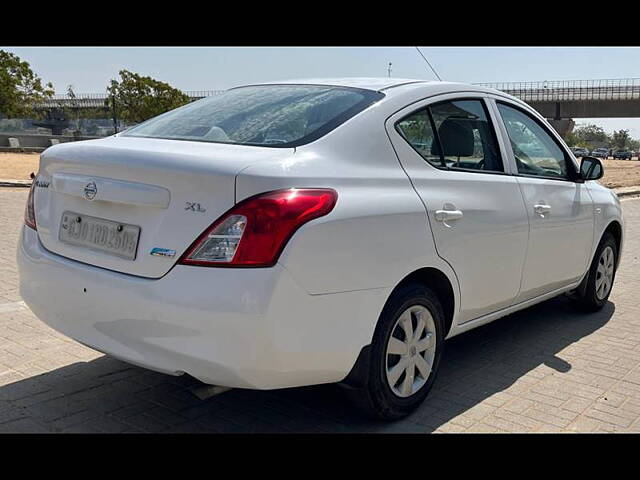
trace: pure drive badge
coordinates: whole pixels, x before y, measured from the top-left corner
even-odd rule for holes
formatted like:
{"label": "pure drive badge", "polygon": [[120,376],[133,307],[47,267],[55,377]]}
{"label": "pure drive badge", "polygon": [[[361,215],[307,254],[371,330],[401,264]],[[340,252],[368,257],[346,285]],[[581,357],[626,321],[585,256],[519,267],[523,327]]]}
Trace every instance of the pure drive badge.
{"label": "pure drive badge", "polygon": [[175,256],[176,252],[175,250],[163,248],[155,247],[151,250],[150,254],[154,256],[173,257]]}

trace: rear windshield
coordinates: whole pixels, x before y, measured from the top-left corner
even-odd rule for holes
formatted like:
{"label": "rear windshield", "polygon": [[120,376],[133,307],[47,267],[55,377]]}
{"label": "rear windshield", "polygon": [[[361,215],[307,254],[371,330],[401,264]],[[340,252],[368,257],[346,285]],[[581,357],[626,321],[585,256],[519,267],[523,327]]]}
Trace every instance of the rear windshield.
{"label": "rear windshield", "polygon": [[354,88],[310,85],[264,85],[235,88],[218,95],[197,101],[156,117],[126,131],[122,136],[142,137],[277,147],[293,147],[310,142],[324,135],[384,96],[378,92]]}

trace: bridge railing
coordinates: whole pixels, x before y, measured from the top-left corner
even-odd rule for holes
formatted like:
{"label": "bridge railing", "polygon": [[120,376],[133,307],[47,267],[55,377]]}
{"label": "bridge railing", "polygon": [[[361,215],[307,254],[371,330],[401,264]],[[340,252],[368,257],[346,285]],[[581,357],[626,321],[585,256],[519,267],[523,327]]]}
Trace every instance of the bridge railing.
{"label": "bridge railing", "polygon": [[[628,79],[574,80],[554,81],[518,82],[480,83],[476,85],[497,89],[528,102],[581,101],[612,100],[631,100],[640,99],[640,78],[630,78]],[[109,95],[105,93],[88,93],[86,94],[76,94],[75,99],[65,95],[56,95],[37,106],[41,108],[53,108],[62,106],[70,108],[106,108]],[[194,100],[219,94],[224,90],[200,90],[198,91],[184,91]]]}
{"label": "bridge railing", "polygon": [[635,78],[622,79],[580,80],[551,81],[519,82],[482,83],[476,85],[497,89],[528,102],[578,101],[615,100],[629,100],[640,99],[640,78]]}
{"label": "bridge railing", "polygon": [[[63,106],[69,108],[106,108],[108,104],[109,95],[105,93],[82,93],[75,95],[75,99],[65,94],[57,94],[48,99],[35,107],[37,108],[53,108]],[[214,96],[223,92],[222,90],[201,90],[197,91],[184,91],[192,100],[195,100],[210,96]]]}

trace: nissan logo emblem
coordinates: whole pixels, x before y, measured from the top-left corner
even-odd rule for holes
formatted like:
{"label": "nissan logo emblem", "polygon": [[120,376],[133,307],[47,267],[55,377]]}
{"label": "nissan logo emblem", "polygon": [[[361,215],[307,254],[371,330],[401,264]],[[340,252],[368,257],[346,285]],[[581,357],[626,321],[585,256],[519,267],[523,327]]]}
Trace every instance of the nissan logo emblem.
{"label": "nissan logo emblem", "polygon": [[93,200],[95,197],[97,193],[97,188],[95,182],[91,181],[93,182],[88,183],[84,188],[84,195],[87,200]]}

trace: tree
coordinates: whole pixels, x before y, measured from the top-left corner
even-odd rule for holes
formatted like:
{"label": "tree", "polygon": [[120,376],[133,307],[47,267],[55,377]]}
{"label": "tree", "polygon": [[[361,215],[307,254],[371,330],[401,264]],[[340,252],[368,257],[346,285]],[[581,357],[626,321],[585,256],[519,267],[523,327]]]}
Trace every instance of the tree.
{"label": "tree", "polygon": [[572,130],[562,135],[563,138],[568,145],[572,147],[582,147],[585,145],[581,145],[581,141]]}
{"label": "tree", "polygon": [[54,92],[52,83],[43,84],[41,79],[32,71],[28,62],[22,60],[12,53],[0,50],[0,112],[9,117],[25,117],[34,115],[34,105],[52,96]]}
{"label": "tree", "polygon": [[626,149],[630,144],[631,139],[629,135],[629,130],[621,129],[621,130],[613,132],[612,138],[612,142],[614,147],[620,149]]}
{"label": "tree", "polygon": [[112,80],[107,90],[111,98],[111,101],[115,100],[116,113],[119,118],[132,123],[139,123],[163,113],[188,103],[190,99],[187,95],[165,83],[146,76],[142,76],[122,69],[119,73],[121,81]]}
{"label": "tree", "polygon": [[575,127],[572,132],[565,136],[565,139],[570,146],[578,146],[591,149],[591,148],[603,146],[608,146],[611,142],[611,137],[600,127],[594,124],[583,124]]}

